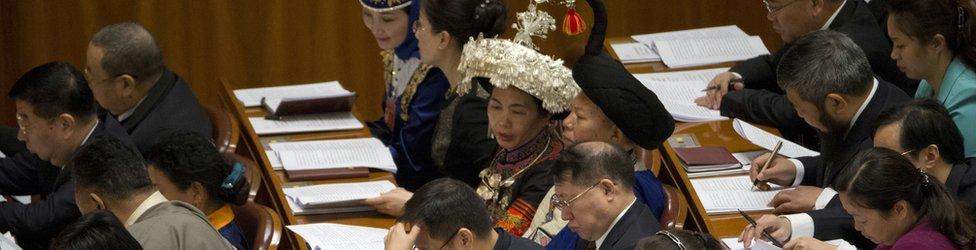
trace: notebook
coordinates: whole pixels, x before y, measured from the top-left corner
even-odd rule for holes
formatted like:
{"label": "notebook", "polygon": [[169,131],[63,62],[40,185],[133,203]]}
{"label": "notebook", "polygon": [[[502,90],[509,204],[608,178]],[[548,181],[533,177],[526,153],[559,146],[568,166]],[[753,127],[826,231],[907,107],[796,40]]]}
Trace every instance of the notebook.
{"label": "notebook", "polygon": [[263,105],[267,110],[270,117],[280,117],[298,115],[319,114],[335,112],[350,112],[357,95],[352,92],[346,92],[344,93],[329,94],[318,96],[300,97],[268,98],[263,100]]}
{"label": "notebook", "polygon": [[760,191],[753,188],[751,178],[746,175],[739,175],[737,176],[715,177],[709,178],[691,179],[691,183],[703,206],[707,213],[712,214],[716,214],[737,213],[737,209],[744,211],[770,211],[774,208],[767,205],[777,193],[784,188],[774,184],[770,184],[773,188],[769,191]]}
{"label": "notebook", "polygon": [[384,249],[384,239],[388,233],[387,229],[354,226],[330,223],[319,223],[315,224],[291,225],[286,226],[287,228],[305,239],[311,249],[316,250],[333,250]]}
{"label": "notebook", "polygon": [[257,107],[262,105],[261,99],[304,98],[349,93],[349,91],[343,88],[338,81],[330,81],[328,82],[312,83],[280,86],[240,89],[234,91],[235,96],[246,107]]}
{"label": "notebook", "polygon": [[753,159],[767,152],[764,150],[762,151],[753,151],[732,153],[732,156],[735,157],[739,164],[737,164],[735,168],[730,167],[725,169],[709,169],[704,171],[692,172],[686,168],[686,171],[689,178],[697,178],[718,176],[735,175],[748,174],[751,169],[751,163]]}
{"label": "notebook", "polygon": [[674,148],[675,152],[682,162],[687,172],[693,173],[698,172],[714,171],[734,169],[740,169],[742,165],[725,147],[691,147],[687,148]]}
{"label": "notebook", "polygon": [[808,156],[818,156],[820,153],[816,151],[808,149],[795,143],[775,135],[739,119],[733,119],[733,129],[743,138],[758,146],[770,151],[772,151],[778,141],[784,142],[778,153],[781,155],[792,158]]}
{"label": "notebook", "polygon": [[365,127],[351,112],[337,112],[335,113],[316,114],[308,115],[286,116],[275,119],[269,119],[265,117],[254,117],[248,118],[257,135],[266,135],[296,133],[347,130],[361,129]]}

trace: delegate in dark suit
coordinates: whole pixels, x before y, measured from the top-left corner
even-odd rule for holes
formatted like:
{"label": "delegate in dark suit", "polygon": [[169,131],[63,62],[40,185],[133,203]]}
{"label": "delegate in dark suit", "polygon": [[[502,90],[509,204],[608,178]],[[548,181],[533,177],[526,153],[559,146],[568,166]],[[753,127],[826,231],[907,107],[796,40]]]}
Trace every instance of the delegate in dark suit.
{"label": "delegate in dark suit", "polygon": [[[748,121],[777,127],[784,133],[784,137],[810,147],[817,145],[816,131],[802,120],[796,113],[794,108],[788,101],[776,82],[776,68],[785,52],[789,50],[792,44],[787,44],[775,54],[761,56],[738,63],[730,70],[742,76],[746,89],[730,92],[721,99],[720,111],[723,116],[738,118]],[[918,85],[918,81],[907,78],[898,68],[896,64],[890,57],[891,48],[890,43],[867,4],[860,0],[847,0],[840,10],[828,29],[842,33],[851,38],[866,54],[872,71],[883,80],[893,84],[906,93],[914,93]]]}
{"label": "delegate in dark suit", "polygon": [[969,158],[968,161],[954,165],[951,169],[945,184],[950,193],[956,194],[958,200],[966,205],[970,210],[976,208],[976,158]]}
{"label": "delegate in dark suit", "polygon": [[[620,250],[624,249],[629,250],[635,249],[637,242],[642,238],[653,235],[661,229],[657,220],[646,205],[641,202],[635,201],[621,218],[616,223],[612,225],[602,244],[598,249],[603,250],[610,250],[608,249]],[[583,239],[578,239],[576,245],[576,249],[581,250],[585,250],[590,242]]]}
{"label": "delegate in dark suit", "polygon": [[[0,202],[0,231],[9,231],[16,237],[18,245],[26,249],[48,249],[50,240],[58,235],[63,227],[71,223],[80,216],[74,197],[74,180],[71,179],[70,166],[61,167],[55,166],[28,151],[24,151],[10,157],[0,159],[0,194],[7,195],[41,195],[44,200],[28,204],[24,204],[14,201]],[[127,144],[134,147],[125,132],[114,118],[107,116],[102,116],[89,138],[83,143],[81,148],[94,138],[101,136],[109,136],[118,138]],[[72,152],[77,152],[77,148]]]}
{"label": "delegate in dark suit", "polygon": [[[876,91],[863,111],[856,119],[845,137],[838,145],[841,149],[828,149],[826,144],[820,148],[823,155],[812,157],[802,157],[796,158],[803,164],[804,172],[800,185],[815,186],[823,188],[830,187],[842,171],[855,157],[860,151],[872,148],[875,122],[882,111],[889,107],[900,105],[911,100],[908,96],[896,87],[879,79]],[[838,196],[834,196],[824,209],[811,211],[806,213],[813,222],[813,237],[819,239],[835,239],[842,238],[859,247],[874,247],[873,243],[862,236],[859,232],[854,229],[852,218],[841,206]],[[799,220],[791,218],[791,222],[795,223]]]}
{"label": "delegate in dark suit", "polygon": [[212,125],[207,114],[183,79],[168,69],[164,69],[163,73],[141,103],[137,105],[131,116],[122,119],[121,124],[136,144],[140,152],[144,152],[154,145],[157,138],[168,131],[177,130],[193,131],[209,138],[212,136]]}

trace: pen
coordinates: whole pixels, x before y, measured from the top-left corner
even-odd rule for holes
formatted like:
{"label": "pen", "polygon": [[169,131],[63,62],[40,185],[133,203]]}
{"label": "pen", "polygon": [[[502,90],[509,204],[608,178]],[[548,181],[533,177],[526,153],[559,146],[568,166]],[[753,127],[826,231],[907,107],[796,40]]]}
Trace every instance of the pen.
{"label": "pen", "polygon": [[[701,90],[701,92],[705,92],[709,91],[721,89],[718,87],[720,86],[714,85]],[[732,79],[728,82],[733,83],[743,83],[743,80],[741,79],[735,78],[737,79]]]}
{"label": "pen", "polygon": [[757,178],[753,183],[753,187],[755,187],[759,184],[758,175],[760,173],[770,165],[773,159],[778,153],[782,146],[782,141],[778,141],[773,150],[771,153],[770,157],[766,160],[764,164],[760,166],[757,172]]}
{"label": "pen", "polygon": [[[782,248],[784,246],[781,242],[774,238],[770,235],[764,230],[761,233],[761,235],[769,240],[773,244],[778,247]],[[739,209],[737,209],[738,211],[749,223],[751,225],[755,228],[757,225],[755,221],[750,216]]]}

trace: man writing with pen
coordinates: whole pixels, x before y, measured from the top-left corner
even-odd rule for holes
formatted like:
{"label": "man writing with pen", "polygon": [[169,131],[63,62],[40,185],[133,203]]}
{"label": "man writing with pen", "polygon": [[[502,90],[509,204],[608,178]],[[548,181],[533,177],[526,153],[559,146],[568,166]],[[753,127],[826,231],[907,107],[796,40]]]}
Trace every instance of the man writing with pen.
{"label": "man writing with pen", "polygon": [[871,148],[875,120],[883,109],[909,101],[909,97],[896,87],[875,77],[863,51],[846,35],[831,31],[818,31],[798,39],[785,53],[777,68],[778,85],[786,92],[787,99],[796,109],[796,113],[808,124],[818,130],[821,139],[820,156],[789,159],[766,154],[754,159],[751,166],[762,166],[772,156],[770,164],[760,171],[759,167],[754,167],[750,175],[760,189],[769,189],[769,183],[796,188],[782,191],[775,196],[770,204],[780,216],[767,215],[758,219],[756,225],[745,228],[740,238],[748,247],[754,238],[760,237],[765,232],[783,243],[804,236],[810,236],[822,240],[843,239],[861,248],[873,248],[873,244],[854,229],[852,218],[842,207],[834,191],[828,188],[845,166],[862,150]]}

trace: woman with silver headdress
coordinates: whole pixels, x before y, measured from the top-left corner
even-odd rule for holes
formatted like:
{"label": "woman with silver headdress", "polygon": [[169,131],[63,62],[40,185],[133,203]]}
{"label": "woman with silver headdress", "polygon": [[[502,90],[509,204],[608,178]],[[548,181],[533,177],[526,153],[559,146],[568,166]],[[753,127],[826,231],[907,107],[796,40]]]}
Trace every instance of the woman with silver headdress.
{"label": "woman with silver headdress", "polygon": [[496,225],[515,235],[523,235],[531,223],[532,218],[544,195],[553,184],[553,179],[548,176],[549,170],[564,147],[557,132],[550,127],[552,115],[568,111],[572,99],[581,91],[572,78],[571,71],[562,64],[562,60],[555,60],[532,49],[509,40],[482,38],[465,44],[459,67],[463,77],[460,90],[473,82],[474,78],[488,78],[492,86],[488,107],[489,133],[495,138],[498,146],[490,165],[479,174],[480,180],[477,191],[486,201]]}
{"label": "woman with silver headdress", "polygon": [[437,121],[449,84],[441,70],[421,62],[417,39],[411,27],[419,17],[420,0],[360,0],[363,7],[363,23],[371,32],[382,50],[381,55],[384,66],[384,76],[386,87],[383,103],[383,115],[379,120],[368,123],[372,134],[388,146],[398,168],[396,179],[399,185],[409,190],[415,190],[425,183],[442,176],[435,166],[434,161],[430,156],[434,127]]}

